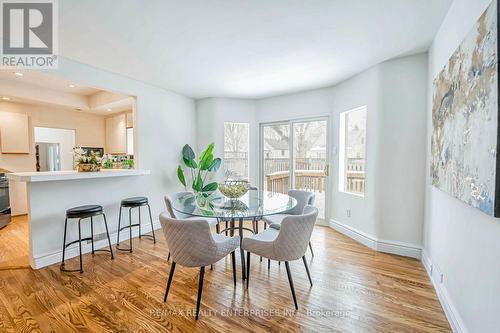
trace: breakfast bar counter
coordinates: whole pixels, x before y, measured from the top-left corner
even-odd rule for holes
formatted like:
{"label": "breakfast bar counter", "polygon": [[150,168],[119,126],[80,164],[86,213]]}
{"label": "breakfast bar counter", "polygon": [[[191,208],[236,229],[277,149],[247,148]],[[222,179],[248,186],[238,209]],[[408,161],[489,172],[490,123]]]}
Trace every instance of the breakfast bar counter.
{"label": "breakfast bar counter", "polygon": [[[112,243],[116,242],[119,209],[121,200],[129,197],[142,196],[151,197],[150,188],[156,185],[143,177],[150,174],[150,170],[136,169],[104,169],[98,172],[59,171],[51,172],[23,172],[7,174],[10,182],[26,183],[28,202],[28,207],[30,258],[30,265],[36,269],[60,262],[62,255],[62,247],[64,231],[64,222],[67,209],[85,205],[99,205],[103,207],[107,220]],[[99,248],[107,246],[107,239],[102,239],[101,234],[105,232],[100,223],[96,223],[94,247]],[[78,232],[77,223],[68,223],[68,240],[78,239]],[[70,258],[78,255],[78,244],[66,249],[66,258]],[[89,223],[82,222],[82,234],[88,235],[90,231]],[[92,251],[90,243],[81,245],[84,253]],[[159,223],[156,217],[154,225],[155,229],[159,228]],[[149,232],[148,225],[144,225],[143,232]],[[156,211],[162,207],[155,203]],[[127,235],[123,235],[123,240],[127,240]],[[160,199],[152,198],[157,203]]]}

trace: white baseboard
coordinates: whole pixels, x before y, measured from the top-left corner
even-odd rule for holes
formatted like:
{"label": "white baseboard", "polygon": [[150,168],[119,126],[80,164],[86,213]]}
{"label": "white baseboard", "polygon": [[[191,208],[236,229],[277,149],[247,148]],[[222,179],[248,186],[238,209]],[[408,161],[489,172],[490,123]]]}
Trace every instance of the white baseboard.
{"label": "white baseboard", "polygon": [[[61,245],[61,249],[57,251],[48,252],[31,259],[30,264],[33,269],[39,269],[56,263],[60,263],[62,259],[62,243]],[[74,244],[66,249],[65,255],[65,259],[69,259],[79,255],[79,249],[78,244]],[[107,238],[94,242],[94,249],[106,249],[108,246]],[[91,244],[82,243],[82,254],[89,253],[91,252]],[[145,223],[141,227],[143,235],[144,234],[152,231],[150,225]],[[117,238],[117,232],[115,232],[110,234],[111,245],[115,245]],[[119,240],[124,241],[129,239],[128,232],[122,232]],[[153,227],[155,231],[162,228],[158,219],[157,221],[153,221]],[[132,238],[138,237],[139,233],[138,228],[133,228],[132,233]],[[157,232],[156,237],[160,236]],[[115,248],[112,249],[116,253]]]}
{"label": "white baseboard", "polygon": [[382,252],[420,259],[422,250],[420,246],[413,244],[380,239],[335,220],[331,219],[330,222],[330,227],[343,234],[353,239],[374,250]]}
{"label": "white baseboard", "polygon": [[469,332],[466,327],[447,290],[444,282],[441,281],[441,272],[437,266],[437,265],[433,263],[426,250],[423,248],[422,255],[422,262],[427,272],[437,294],[442,307],[453,332],[458,333],[467,333]]}

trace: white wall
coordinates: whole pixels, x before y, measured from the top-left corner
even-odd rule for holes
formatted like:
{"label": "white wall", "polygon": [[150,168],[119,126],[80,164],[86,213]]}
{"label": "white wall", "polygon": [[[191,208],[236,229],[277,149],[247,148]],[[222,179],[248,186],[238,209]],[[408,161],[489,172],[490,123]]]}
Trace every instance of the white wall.
{"label": "white wall", "polygon": [[[201,152],[209,143],[215,142],[215,155],[222,158],[224,150],[224,122],[237,122],[250,124],[249,165],[249,179],[252,184],[258,184],[257,174],[258,170],[253,165],[258,158],[258,147],[256,143],[258,140],[258,126],[255,120],[255,109],[256,111],[255,101],[251,100],[226,98],[209,98],[198,100],[196,104],[197,116],[197,153]],[[223,168],[222,166],[217,176],[219,181],[224,180]]]}
{"label": "white wall", "polygon": [[[253,155],[250,168],[257,184],[258,158],[258,137],[259,123],[309,117],[330,116],[332,156],[329,186],[333,189],[329,205],[330,215],[333,220],[375,240],[403,243],[415,249],[412,255],[418,256],[422,242],[423,209],[424,205],[426,107],[427,54],[420,54],[385,62],[332,87],[252,101],[246,100],[212,98],[199,101],[197,105],[198,145],[214,140],[223,143],[222,122],[235,120],[253,121],[251,144]],[[368,106],[367,133],[367,160],[366,193],[364,198],[344,193],[338,191],[338,150],[339,114],[363,105]],[[346,216],[349,208],[351,216]]]}
{"label": "white wall", "polygon": [[[498,332],[500,325],[500,263],[500,220],[488,216],[462,202],[431,186],[429,176],[426,183],[426,207],[424,241],[427,266],[433,265],[433,275],[440,297],[446,302],[445,309],[449,307],[451,315],[450,320],[457,329],[466,332]],[[432,102],[432,81],[445,65],[452,54],[492,0],[455,0],[435,38],[429,53],[428,103],[427,122],[429,139],[432,128],[431,118]],[[430,160],[430,140],[428,139],[427,156],[427,166]],[[440,274],[443,274],[444,282],[440,283]]]}

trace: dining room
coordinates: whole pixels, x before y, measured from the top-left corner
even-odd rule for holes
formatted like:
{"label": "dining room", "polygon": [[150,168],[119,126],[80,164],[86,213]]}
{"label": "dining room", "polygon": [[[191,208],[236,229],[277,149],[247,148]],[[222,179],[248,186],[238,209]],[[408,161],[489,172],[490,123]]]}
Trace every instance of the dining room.
{"label": "dining room", "polygon": [[498,146],[498,0],[225,1],[41,0],[1,0],[2,20],[0,55],[0,332],[497,332],[499,325],[500,266],[495,264],[500,256],[500,192]]}

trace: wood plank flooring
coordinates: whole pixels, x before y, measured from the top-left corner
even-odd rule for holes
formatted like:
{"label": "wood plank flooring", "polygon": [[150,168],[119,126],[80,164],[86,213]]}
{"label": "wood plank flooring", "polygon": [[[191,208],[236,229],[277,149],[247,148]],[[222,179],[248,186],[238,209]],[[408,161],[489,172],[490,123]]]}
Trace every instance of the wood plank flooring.
{"label": "wood plank flooring", "polygon": [[[299,310],[294,309],[284,266],[272,261],[270,270],[253,255],[251,265],[249,290],[244,289],[238,260],[238,284],[233,288],[230,258],[222,260],[206,271],[200,319],[195,322],[194,317],[199,269],[177,267],[167,303],[163,303],[164,290],[170,266],[166,259],[168,252],[161,230],[157,232],[158,243],[154,245],[149,239],[134,239],[134,253],[118,252],[112,261],[107,253],[84,255],[84,273],[61,273],[57,265],[35,271],[28,269],[0,270],[0,332],[75,332],[80,331],[103,332],[370,332],[449,332],[450,328],[424,269],[419,261],[392,255],[377,253],[326,227],[316,227],[312,239],[315,255],[312,259],[309,250],[306,255],[315,286],[310,287],[303,264],[299,261],[290,264],[297,294]],[[68,261],[68,268],[78,264],[77,258]]]}
{"label": "wood plank flooring", "polygon": [[5,227],[0,230],[0,270],[7,269],[14,269],[30,267],[29,262],[29,250],[28,219],[27,215],[13,217],[11,222]]}

